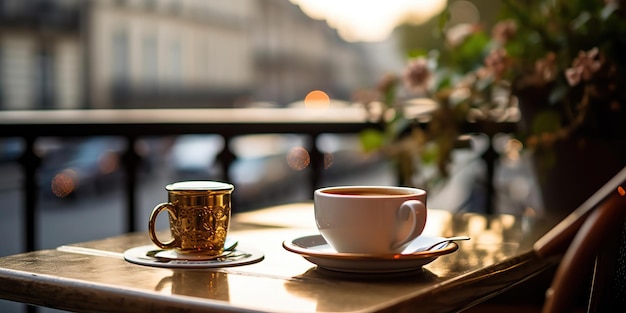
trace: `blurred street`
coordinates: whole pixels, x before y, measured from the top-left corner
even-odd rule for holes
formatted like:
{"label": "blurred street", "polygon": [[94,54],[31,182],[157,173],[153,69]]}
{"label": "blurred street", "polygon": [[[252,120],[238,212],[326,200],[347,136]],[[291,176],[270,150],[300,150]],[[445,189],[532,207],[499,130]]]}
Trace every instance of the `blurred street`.
{"label": "blurred street", "polygon": [[[37,232],[36,241],[37,249],[53,249],[64,244],[100,239],[125,233],[125,224],[123,178],[120,174],[105,188],[94,190],[83,190],[70,198],[58,198],[42,193],[37,213]],[[456,152],[451,176],[443,188],[429,191],[428,206],[435,209],[475,211],[484,206],[485,200],[484,190],[480,187],[484,179],[484,165],[479,157],[485,143],[477,139],[473,149],[462,149]],[[0,234],[5,240],[0,249],[0,256],[22,253],[23,247],[23,221],[21,186],[22,175],[16,163],[6,162],[0,165],[0,200],[3,204],[0,221]],[[497,195],[496,208],[498,212],[520,214],[528,205],[540,207],[535,201],[537,197],[527,165],[523,160],[505,160],[500,164],[495,178]],[[164,186],[171,182],[189,177],[176,172],[168,155],[153,162],[148,170],[143,170],[139,176],[137,226],[138,231],[147,231],[147,220],[152,209],[156,204],[166,201]],[[391,166],[386,162],[375,160],[325,177],[321,184],[325,186],[354,184],[369,185],[392,185],[396,183]],[[312,199],[309,185],[303,180],[286,182],[292,188],[279,187],[271,193],[272,197],[259,201],[256,207],[251,205],[257,198],[246,199],[241,203],[249,206],[245,209],[253,209],[264,206]],[[21,305],[0,300],[0,312],[21,312]],[[256,182],[260,190],[267,193],[270,189],[263,189],[264,184],[262,180]],[[238,190],[236,183],[235,192],[247,192],[249,196],[255,188]],[[159,227],[166,228],[166,219],[159,219]],[[269,163],[254,163],[265,168]],[[53,312],[56,310],[40,309],[44,312]],[[253,171],[253,167],[248,163],[248,170]],[[344,148],[351,146],[344,141]],[[353,158],[359,153],[353,151]]]}
{"label": "blurred street", "polygon": [[[123,175],[116,175],[104,186],[88,186],[65,198],[58,198],[47,193],[43,185],[37,211],[37,233],[36,244],[38,249],[51,249],[66,243],[91,240],[125,233],[125,201]],[[252,181],[252,174],[274,166],[268,158],[261,162],[257,158],[249,161],[239,160],[243,163],[232,167],[245,169],[242,177],[234,175],[234,211],[244,211],[266,206],[313,199],[304,173],[296,172],[271,185],[268,180],[273,173],[263,174]],[[430,190],[428,204],[432,209],[480,211],[484,204],[484,191],[481,186],[484,180],[484,165],[478,156],[485,145],[476,140],[473,149],[463,149],[455,152],[455,161],[452,168],[452,175],[442,189]],[[0,250],[0,256],[20,253],[23,248],[22,210],[23,202],[21,191],[22,173],[16,162],[0,163],[0,200],[3,204],[0,221],[0,237],[15,239],[5,241]],[[496,208],[501,213],[520,214],[526,205],[541,209],[533,186],[531,172],[523,160],[504,160],[499,167],[495,178],[497,195]],[[170,156],[166,155],[154,160],[149,169],[142,170],[139,175],[137,225],[138,231],[147,230],[147,220],[152,209],[156,204],[166,201],[165,185],[178,180],[203,178],[199,175],[191,176],[177,172],[172,164]],[[390,163],[374,159],[355,165],[359,153],[353,145],[344,140],[346,160],[337,162],[336,166],[345,168],[326,172],[321,182],[322,186],[356,184],[367,185],[394,185],[396,181]],[[284,154],[273,159],[278,163],[286,163]],[[254,146],[249,149],[259,151]]]}
{"label": "blurred street", "polygon": [[[50,249],[65,243],[90,240],[125,233],[125,201],[123,173],[119,169],[112,173],[93,177],[71,193],[63,197],[56,197],[50,189],[50,178],[40,178],[40,197],[37,209],[37,233],[36,244],[38,249]],[[286,152],[294,145],[299,145],[299,140],[283,147],[272,146],[277,149],[262,155],[261,149],[247,139],[241,142],[247,149],[239,149],[240,158],[232,165],[231,174],[235,188],[233,196],[233,211],[250,210],[265,206],[313,199],[307,179],[308,171],[286,170],[280,166],[286,163]],[[178,180],[220,179],[219,166],[213,160],[219,148],[204,155],[192,146],[181,146],[189,155],[210,160],[193,168],[194,161],[175,161],[174,157],[176,149],[174,144],[166,153],[157,153],[140,169],[138,186],[137,211],[138,230],[147,230],[147,221],[152,208],[157,204],[167,200],[166,185]],[[0,233],[3,237],[17,239],[5,243],[0,249],[0,256],[19,253],[23,247],[22,238],[23,201],[21,192],[22,174],[19,165],[15,162],[0,163],[0,200],[4,204],[1,212]],[[329,171],[322,184],[394,184],[389,165],[374,159],[358,162],[359,152],[354,150],[349,160],[335,165],[345,169]],[[46,166],[51,167],[49,176],[69,171],[62,164],[50,165],[43,159],[42,172]],[[281,142],[282,138],[265,138],[264,143],[271,146],[268,141]],[[355,147],[344,140],[343,145],[349,150]],[[161,145],[168,140],[162,140],[152,144],[156,146]]]}

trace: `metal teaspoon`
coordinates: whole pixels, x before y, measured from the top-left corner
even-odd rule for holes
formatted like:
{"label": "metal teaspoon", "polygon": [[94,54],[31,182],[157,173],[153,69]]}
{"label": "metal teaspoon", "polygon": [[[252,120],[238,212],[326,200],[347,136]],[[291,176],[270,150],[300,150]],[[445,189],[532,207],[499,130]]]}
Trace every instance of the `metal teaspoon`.
{"label": "metal teaspoon", "polygon": [[448,243],[452,241],[470,240],[469,239],[471,238],[467,236],[455,236],[453,237],[444,238],[436,242],[429,246],[425,247],[421,247],[413,251],[412,253],[413,253],[432,250],[434,248],[444,243]]}

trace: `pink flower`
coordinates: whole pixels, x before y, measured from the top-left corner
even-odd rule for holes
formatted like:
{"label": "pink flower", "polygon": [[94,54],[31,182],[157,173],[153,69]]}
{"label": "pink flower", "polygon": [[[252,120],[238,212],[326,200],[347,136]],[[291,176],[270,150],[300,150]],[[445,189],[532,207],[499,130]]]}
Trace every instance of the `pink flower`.
{"label": "pink flower", "polygon": [[497,23],[492,29],[492,36],[495,41],[501,44],[504,44],[514,37],[517,31],[517,25],[514,20],[504,20]]}
{"label": "pink flower", "polygon": [[496,79],[501,79],[508,67],[510,61],[508,57],[507,53],[505,49],[500,48],[491,51],[484,61],[486,68],[489,72],[493,74]]}
{"label": "pink flower", "polygon": [[427,60],[422,57],[411,60],[405,71],[404,76],[404,80],[406,84],[409,88],[420,90],[424,90],[426,87],[431,76],[431,72],[428,67]]}
{"label": "pink flower", "polygon": [[566,69],[565,74],[567,80],[570,86],[574,86],[578,84],[582,81],[588,81],[592,79],[594,74],[599,71],[602,65],[601,61],[596,59],[599,57],[599,49],[595,47],[587,52],[580,51],[578,55],[574,61],[571,68]]}
{"label": "pink flower", "polygon": [[556,56],[553,52],[549,52],[543,59],[540,59],[535,62],[535,73],[540,81],[545,83],[546,82],[552,81],[555,79],[557,71]]}

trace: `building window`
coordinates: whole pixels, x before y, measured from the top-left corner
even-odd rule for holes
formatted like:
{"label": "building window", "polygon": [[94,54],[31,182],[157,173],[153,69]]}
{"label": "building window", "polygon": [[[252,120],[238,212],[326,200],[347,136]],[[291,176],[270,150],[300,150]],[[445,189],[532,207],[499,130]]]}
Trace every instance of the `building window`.
{"label": "building window", "polygon": [[36,55],[36,80],[35,82],[37,91],[38,99],[36,99],[36,104],[39,109],[50,109],[54,108],[54,99],[55,95],[54,80],[54,62],[53,57],[50,52],[44,49]]}
{"label": "building window", "polygon": [[170,47],[169,73],[168,74],[169,82],[174,89],[176,89],[182,86],[182,48],[180,40],[175,40]]}
{"label": "building window", "polygon": [[142,45],[142,84],[147,92],[155,92],[157,88],[158,84],[158,47],[157,40],[156,36],[152,35],[147,35],[144,39]]}
{"label": "building window", "polygon": [[126,30],[118,30],[113,34],[112,43],[112,54],[111,52],[112,60],[112,77],[113,97],[116,102],[112,105],[119,107],[125,101],[129,99],[130,93],[130,71],[129,48],[129,37]]}

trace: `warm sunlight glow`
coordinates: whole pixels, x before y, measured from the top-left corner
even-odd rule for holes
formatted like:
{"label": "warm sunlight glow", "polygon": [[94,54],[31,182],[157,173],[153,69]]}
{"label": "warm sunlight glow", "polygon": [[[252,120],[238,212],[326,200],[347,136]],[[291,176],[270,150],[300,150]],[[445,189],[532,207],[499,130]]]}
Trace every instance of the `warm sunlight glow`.
{"label": "warm sunlight glow", "polygon": [[289,0],[299,6],[303,12],[315,19],[325,20],[332,27],[336,29],[341,37],[347,41],[354,42],[358,41],[373,42],[385,40],[397,26],[403,23],[420,24],[440,13],[446,5],[447,0],[388,0],[384,1],[374,0]]}
{"label": "warm sunlight glow", "polygon": [[328,108],[330,105],[330,99],[328,95],[324,92],[320,90],[313,90],[307,94],[304,100],[305,106],[307,108]]}

